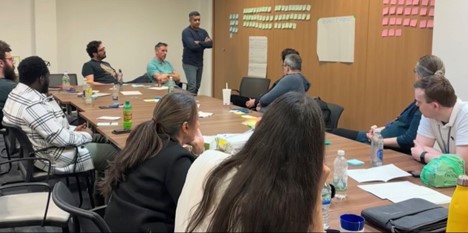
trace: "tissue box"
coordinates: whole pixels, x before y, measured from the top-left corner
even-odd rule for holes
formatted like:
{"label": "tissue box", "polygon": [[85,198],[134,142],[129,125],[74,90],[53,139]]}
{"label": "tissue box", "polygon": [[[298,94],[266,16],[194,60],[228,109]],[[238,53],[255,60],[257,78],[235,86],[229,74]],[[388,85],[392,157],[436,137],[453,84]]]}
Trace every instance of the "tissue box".
{"label": "tissue box", "polygon": [[216,145],[216,149],[231,154],[235,154],[241,150],[245,144],[252,134],[254,130],[250,130],[246,132],[241,134],[219,134],[215,137]]}

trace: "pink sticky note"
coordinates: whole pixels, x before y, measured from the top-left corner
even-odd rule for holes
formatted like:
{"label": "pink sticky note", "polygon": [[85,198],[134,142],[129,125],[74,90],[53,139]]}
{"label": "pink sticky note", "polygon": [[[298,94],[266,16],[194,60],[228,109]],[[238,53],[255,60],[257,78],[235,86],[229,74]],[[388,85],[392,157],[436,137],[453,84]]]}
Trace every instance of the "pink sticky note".
{"label": "pink sticky note", "polygon": [[423,6],[427,6],[429,2],[429,0],[422,0],[421,5]]}
{"label": "pink sticky note", "polygon": [[420,20],[419,25],[420,28],[426,28],[427,22],[426,20]]}
{"label": "pink sticky note", "polygon": [[419,0],[413,0],[412,4],[415,5],[419,5]]}
{"label": "pink sticky note", "polygon": [[421,9],[420,7],[420,12],[418,13],[422,16],[428,15],[427,14],[427,8],[426,7],[422,7]]}
{"label": "pink sticky note", "polygon": [[396,29],[395,32],[395,36],[399,36],[398,37],[402,35],[402,30],[400,29]]}
{"label": "pink sticky note", "polygon": [[410,24],[410,19],[409,18],[405,18],[403,21],[403,25],[405,26],[409,26]]}
{"label": "pink sticky note", "polygon": [[394,5],[397,3],[397,0],[391,0],[391,4]]}
{"label": "pink sticky note", "polygon": [[434,27],[434,23],[432,19],[429,19],[427,22],[427,28],[432,29]]}
{"label": "pink sticky note", "polygon": [[388,25],[388,20],[390,20],[386,17],[384,17],[382,21],[382,25],[384,26]]}
{"label": "pink sticky note", "polygon": [[435,0],[431,0],[430,2],[430,6],[435,6]]}
{"label": "pink sticky note", "polygon": [[394,18],[390,18],[389,25],[395,25],[396,19]]}
{"label": "pink sticky note", "polygon": [[388,4],[389,2],[389,0],[383,0],[383,4]]}
{"label": "pink sticky note", "polygon": [[412,5],[412,0],[406,0],[406,5]]}
{"label": "pink sticky note", "polygon": [[410,24],[410,26],[415,27],[417,26],[417,19],[411,19]]}
{"label": "pink sticky note", "polygon": [[428,15],[433,17],[434,15],[434,8],[431,7],[429,11]]}
{"label": "pink sticky note", "polygon": [[389,13],[390,15],[394,15],[396,12],[396,8],[397,7],[393,6],[389,8]]}
{"label": "pink sticky note", "polygon": [[405,9],[401,6],[397,8],[397,12],[395,12],[399,15],[402,15],[404,10]]}
{"label": "pink sticky note", "polygon": [[404,15],[410,15],[411,13],[411,8],[410,7],[406,7],[404,13]]}
{"label": "pink sticky note", "polygon": [[402,20],[402,18],[396,18],[396,20],[395,24],[398,25],[402,25],[403,18]]}
{"label": "pink sticky note", "polygon": [[390,12],[389,11],[388,7],[384,7],[386,8],[383,8],[382,13],[382,15],[386,15]]}
{"label": "pink sticky note", "polygon": [[395,29],[389,29],[388,34],[390,36],[394,36],[395,34]]}
{"label": "pink sticky note", "polygon": [[412,10],[412,15],[418,15],[419,11],[419,7],[413,7]]}
{"label": "pink sticky note", "polygon": [[387,37],[388,35],[388,29],[383,29],[381,35],[383,37]]}
{"label": "pink sticky note", "polygon": [[398,0],[398,4],[400,5],[404,5],[405,1],[406,0]]}

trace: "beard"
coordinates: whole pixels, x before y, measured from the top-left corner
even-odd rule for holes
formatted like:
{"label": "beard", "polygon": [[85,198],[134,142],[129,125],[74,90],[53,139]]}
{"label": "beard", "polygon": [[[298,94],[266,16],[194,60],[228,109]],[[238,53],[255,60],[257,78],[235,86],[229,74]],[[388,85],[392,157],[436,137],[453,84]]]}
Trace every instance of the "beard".
{"label": "beard", "polygon": [[13,66],[6,65],[4,68],[4,75],[5,77],[3,78],[7,79],[12,80],[16,82],[17,80],[17,76],[15,72],[14,73],[15,67]]}
{"label": "beard", "polygon": [[40,90],[39,89],[40,93],[46,94],[47,96],[48,92],[49,84],[49,79],[47,78],[45,78],[45,80]]}

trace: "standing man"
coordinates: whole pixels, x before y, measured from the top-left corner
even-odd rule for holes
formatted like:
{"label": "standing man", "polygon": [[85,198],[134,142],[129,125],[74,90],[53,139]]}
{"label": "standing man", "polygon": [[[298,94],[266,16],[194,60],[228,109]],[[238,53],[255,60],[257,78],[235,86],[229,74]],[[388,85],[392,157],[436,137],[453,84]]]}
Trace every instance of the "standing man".
{"label": "standing man", "polygon": [[[468,164],[468,103],[464,102],[458,99],[453,88],[448,79],[447,80],[441,72],[436,72],[436,74],[418,80],[414,85],[416,103],[423,115],[420,122],[413,148],[411,148],[412,157],[416,160],[422,163],[426,163],[435,158],[439,157],[443,154],[449,153],[458,155]],[[437,141],[440,150],[432,148]],[[466,166],[464,171],[468,171],[468,166]]]}
{"label": "standing man", "polygon": [[189,19],[190,25],[182,31],[182,40],[184,49],[183,52],[183,60],[182,58],[184,72],[188,83],[188,91],[197,96],[201,83],[203,67],[203,60],[204,50],[208,48],[212,48],[212,40],[209,36],[206,30],[200,28],[200,13],[197,11],[193,11],[189,13]]}
{"label": "standing man", "polygon": [[86,50],[91,59],[91,60],[83,64],[82,70],[82,74],[85,79],[92,84],[97,85],[108,84],[112,84],[118,82],[118,75],[115,69],[110,66],[112,65],[102,60],[106,58],[106,49],[104,45],[103,45],[101,41],[92,41],[88,43]]}
{"label": "standing man", "polygon": [[166,60],[167,50],[167,44],[163,42],[159,42],[155,47],[155,56],[147,65],[147,75],[150,80],[156,80],[154,81],[165,86],[166,87],[171,76],[175,82],[180,82],[180,75],[176,72],[175,72],[173,67],[170,62]]}
{"label": "standing man", "polygon": [[[15,68],[15,64],[13,58],[11,54],[11,49],[9,45],[5,42],[0,39],[0,122],[2,121],[3,117],[3,109],[9,93],[16,87],[17,81],[16,73],[14,72]],[[0,124],[0,128],[4,127]]]}

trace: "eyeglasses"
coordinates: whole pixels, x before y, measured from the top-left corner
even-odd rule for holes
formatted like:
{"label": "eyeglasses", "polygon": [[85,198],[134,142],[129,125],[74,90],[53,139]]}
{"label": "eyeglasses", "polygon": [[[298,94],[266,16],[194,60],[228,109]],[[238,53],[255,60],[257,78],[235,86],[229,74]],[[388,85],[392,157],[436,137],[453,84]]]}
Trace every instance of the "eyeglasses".
{"label": "eyeglasses", "polygon": [[50,66],[50,62],[46,60],[44,60],[44,63],[47,65],[45,66]]}

